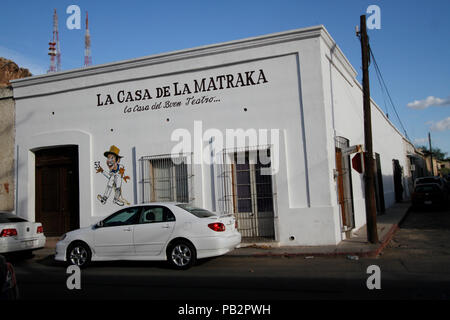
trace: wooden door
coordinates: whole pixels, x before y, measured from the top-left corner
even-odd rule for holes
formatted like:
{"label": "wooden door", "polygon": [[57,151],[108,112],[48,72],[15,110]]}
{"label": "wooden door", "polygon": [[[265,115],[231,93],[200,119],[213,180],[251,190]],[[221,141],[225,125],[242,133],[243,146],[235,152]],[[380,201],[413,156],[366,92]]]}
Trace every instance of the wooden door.
{"label": "wooden door", "polygon": [[78,182],[77,147],[61,147],[41,150],[36,152],[36,221],[42,222],[46,236],[58,236],[68,231],[79,228],[79,216],[78,203],[79,199]]}
{"label": "wooden door", "polygon": [[347,215],[345,202],[344,187],[344,176],[342,162],[342,153],[340,149],[336,147],[336,163],[337,177],[338,199],[338,203],[341,208],[342,221],[344,226],[347,226]]}

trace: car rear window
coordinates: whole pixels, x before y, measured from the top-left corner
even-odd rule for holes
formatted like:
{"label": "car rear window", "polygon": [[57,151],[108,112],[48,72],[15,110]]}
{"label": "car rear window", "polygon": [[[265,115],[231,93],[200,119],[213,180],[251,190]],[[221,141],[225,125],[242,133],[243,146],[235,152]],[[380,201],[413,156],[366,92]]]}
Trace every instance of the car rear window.
{"label": "car rear window", "polygon": [[213,216],[215,216],[217,215],[205,209],[194,207],[190,205],[186,204],[178,204],[177,206],[185,210],[198,217],[199,218],[205,218]]}
{"label": "car rear window", "polygon": [[415,192],[420,193],[422,193],[435,192],[439,190],[438,187],[431,185],[421,185],[416,187]]}
{"label": "car rear window", "polygon": [[11,213],[4,212],[0,212],[0,223],[8,223],[23,222],[27,222],[27,220],[21,218]]}
{"label": "car rear window", "polygon": [[428,183],[440,183],[439,179],[433,178],[421,178],[423,179],[419,179],[417,183],[423,184]]}

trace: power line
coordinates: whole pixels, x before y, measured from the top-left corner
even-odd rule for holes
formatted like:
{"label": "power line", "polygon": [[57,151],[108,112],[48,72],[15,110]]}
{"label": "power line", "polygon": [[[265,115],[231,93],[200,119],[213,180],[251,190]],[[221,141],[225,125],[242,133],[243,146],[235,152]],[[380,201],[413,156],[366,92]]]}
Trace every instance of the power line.
{"label": "power line", "polygon": [[375,70],[376,71],[375,73],[377,77],[380,88],[382,93],[385,110],[387,118],[389,119],[389,108],[387,103],[386,102],[386,98],[387,94],[381,80],[379,72],[378,73],[376,68]]}
{"label": "power line", "polygon": [[399,122],[399,123],[403,130],[407,139],[410,140],[410,139],[404,126],[399,116],[395,105],[390,94],[388,89],[381,72],[377,63],[374,55],[372,50],[369,45],[369,51],[374,63],[374,67],[378,78],[381,79],[381,82],[388,97],[391,105]]}

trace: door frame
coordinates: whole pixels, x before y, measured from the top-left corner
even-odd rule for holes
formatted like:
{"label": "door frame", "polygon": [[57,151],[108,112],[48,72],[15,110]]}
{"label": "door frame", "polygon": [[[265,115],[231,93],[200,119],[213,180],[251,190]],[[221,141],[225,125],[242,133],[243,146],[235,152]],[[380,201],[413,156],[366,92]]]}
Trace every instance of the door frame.
{"label": "door frame", "polygon": [[[246,232],[241,231],[244,240],[257,241],[276,241],[275,220],[275,203],[274,180],[272,174],[270,178],[272,209],[270,217],[260,217],[260,211],[258,208],[258,199],[256,175],[256,164],[250,162],[250,157],[255,157],[255,159],[259,159],[258,154],[260,152],[266,152],[266,150],[246,150],[242,151],[235,151],[232,156],[231,170],[232,184],[232,194],[234,214],[238,222],[238,231],[241,224],[245,222],[246,226]],[[251,212],[238,212],[238,205],[237,170],[236,161],[243,153],[246,162],[249,161],[248,165],[250,192]],[[263,230],[261,229],[264,224],[264,219],[270,219],[270,227],[272,235],[265,235]],[[259,222],[261,218],[263,222]],[[248,237],[246,233],[250,234]],[[262,210],[261,213],[265,213]]]}
{"label": "door frame", "polygon": [[352,172],[350,156],[343,156],[342,149],[350,146],[350,141],[346,137],[335,137],[335,153],[336,173],[337,175],[336,180],[337,202],[341,212],[342,232],[347,232],[355,228],[355,219],[354,200],[353,191]]}
{"label": "door frame", "polygon": [[80,217],[80,227],[88,226],[98,219],[94,215],[94,198],[95,196],[92,183],[95,173],[92,169],[93,158],[92,157],[92,138],[89,133],[79,130],[66,130],[27,136],[16,136],[16,204],[15,208],[18,215],[30,221],[35,221],[35,156],[34,152],[42,148],[63,146],[70,145],[78,145],[79,181],[80,199],[79,203]]}
{"label": "door frame", "polygon": [[[35,197],[35,218],[40,222],[45,221],[40,211],[42,191],[40,185],[42,180],[41,171],[47,168],[52,168],[57,170],[57,177],[58,181],[64,189],[55,200],[58,202],[58,208],[63,216],[58,229],[53,231],[50,235],[58,236],[66,232],[80,228],[80,214],[79,203],[80,199],[79,186],[79,170],[78,161],[79,153],[78,146],[74,145],[67,145],[65,146],[58,146],[46,148],[40,148],[34,151],[35,157],[35,181],[34,185]],[[72,176],[73,181],[70,181],[70,173]],[[63,213],[68,211],[68,215]],[[47,235],[49,233],[47,228]]]}

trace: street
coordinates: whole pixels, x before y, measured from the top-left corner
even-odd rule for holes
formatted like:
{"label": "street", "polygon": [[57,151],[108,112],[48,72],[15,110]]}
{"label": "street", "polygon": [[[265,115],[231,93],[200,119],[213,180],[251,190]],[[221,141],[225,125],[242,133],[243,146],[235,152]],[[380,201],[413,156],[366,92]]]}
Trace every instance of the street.
{"label": "street", "polygon": [[[164,262],[109,262],[93,263],[89,268],[81,270],[81,289],[68,290],[66,283],[69,275],[64,264],[54,261],[52,255],[44,256],[37,253],[31,260],[11,258],[15,268],[21,297],[26,300],[45,299],[141,299],[164,300],[283,300],[324,299],[450,299],[450,210],[438,210],[412,211],[408,215],[391,241],[379,257],[353,260],[346,256],[326,257],[239,257],[225,256],[201,261],[194,267],[186,271],[171,270]],[[368,277],[367,268],[372,264],[380,267],[380,289],[369,290],[366,284]]]}

